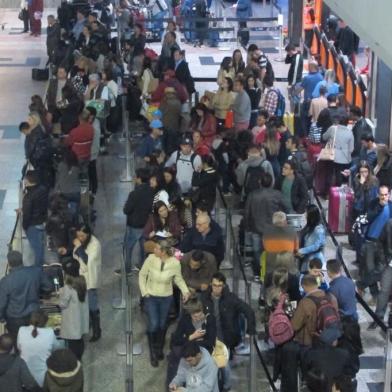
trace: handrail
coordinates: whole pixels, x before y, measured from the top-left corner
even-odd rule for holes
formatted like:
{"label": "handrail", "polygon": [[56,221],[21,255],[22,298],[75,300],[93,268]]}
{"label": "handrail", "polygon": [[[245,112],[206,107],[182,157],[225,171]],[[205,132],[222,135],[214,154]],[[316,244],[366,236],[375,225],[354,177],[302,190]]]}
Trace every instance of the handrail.
{"label": "handrail", "polygon": [[[328,223],[325,215],[323,207],[318,197],[314,188],[313,190],[314,197],[318,206],[320,210],[322,219],[325,226],[330,237],[331,237],[332,241],[336,248],[337,257],[340,261],[344,271],[347,277],[353,280],[350,272],[344,260],[342,252],[341,245],[337,240]],[[371,317],[380,327],[385,333],[388,328],[385,324],[375,313],[364,300],[359,294],[360,293],[356,292],[356,298],[357,300],[365,310]]]}

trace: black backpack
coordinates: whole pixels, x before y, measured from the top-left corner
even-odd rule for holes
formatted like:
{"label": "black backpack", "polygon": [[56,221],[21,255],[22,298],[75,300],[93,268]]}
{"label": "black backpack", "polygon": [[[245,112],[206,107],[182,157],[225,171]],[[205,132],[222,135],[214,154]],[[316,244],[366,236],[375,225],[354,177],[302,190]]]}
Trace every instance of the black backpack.
{"label": "black backpack", "polygon": [[298,153],[289,157],[289,160],[292,160],[295,164],[298,173],[305,179],[308,189],[311,189],[313,185],[313,170],[308,160],[307,161],[306,153],[302,153],[300,150]]}
{"label": "black backpack", "polygon": [[260,182],[262,177],[264,176],[265,172],[264,168],[262,166],[265,161],[266,160],[262,160],[262,161],[259,165],[255,166],[248,166],[247,170],[246,171],[244,183],[243,188],[243,199],[245,200],[250,193],[251,192],[255,190],[260,189]]}

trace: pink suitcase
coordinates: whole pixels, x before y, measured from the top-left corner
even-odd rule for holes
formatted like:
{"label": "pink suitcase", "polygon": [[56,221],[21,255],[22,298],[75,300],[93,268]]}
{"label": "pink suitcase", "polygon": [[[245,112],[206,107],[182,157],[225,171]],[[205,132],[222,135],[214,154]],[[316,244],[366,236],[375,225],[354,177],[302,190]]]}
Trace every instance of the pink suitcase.
{"label": "pink suitcase", "polygon": [[353,204],[354,196],[353,190],[347,185],[344,185],[340,187],[331,187],[329,193],[328,218],[328,222],[329,226],[334,233],[349,233],[351,229],[351,213]]}

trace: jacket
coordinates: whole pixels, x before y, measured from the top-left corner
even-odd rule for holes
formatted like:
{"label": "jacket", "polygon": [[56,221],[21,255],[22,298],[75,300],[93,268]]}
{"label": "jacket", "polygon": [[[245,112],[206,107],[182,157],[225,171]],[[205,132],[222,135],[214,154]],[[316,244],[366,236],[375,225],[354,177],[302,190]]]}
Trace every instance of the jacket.
{"label": "jacket", "polygon": [[260,156],[251,156],[245,160],[241,162],[235,170],[236,177],[238,185],[243,186],[245,181],[246,174],[248,167],[255,167],[261,165],[264,171],[269,173],[272,177],[274,185],[275,179],[274,172],[271,163],[267,160]]}
{"label": "jacket", "polygon": [[180,263],[176,258],[172,257],[168,258],[164,263],[160,258],[151,253],[144,262],[142,268],[139,273],[139,286],[142,298],[146,296],[168,297],[173,295],[173,282],[179,288],[183,295],[189,293],[189,290],[182,276]]}
{"label": "jacket", "polygon": [[[169,211],[165,226],[167,231],[169,231],[175,239],[179,240],[181,235],[182,228],[179,220],[178,215],[176,210],[172,211]],[[152,231],[156,232],[161,229],[157,228],[155,224],[154,214],[150,214],[144,227],[143,231],[143,235],[145,239],[150,239],[149,235]]]}
{"label": "jacket", "polygon": [[198,198],[194,201],[196,205],[201,204],[205,205],[210,212],[213,208],[215,203],[216,195],[216,188],[218,184],[219,178],[217,171],[213,168],[209,168],[198,172],[194,172],[192,178],[192,186],[197,188],[199,192]]}
{"label": "jacket", "polygon": [[195,366],[191,366],[182,358],[178,367],[177,374],[170,384],[173,384],[178,386],[182,386],[186,385],[185,392],[219,392],[218,383],[218,369],[213,359],[209,353],[204,347],[200,348],[202,355],[200,362]]}
{"label": "jacket", "polygon": [[48,202],[48,189],[43,185],[36,185],[27,187],[27,191],[23,198],[22,205],[22,218],[23,216],[22,225],[24,230],[26,230],[31,226],[40,225],[44,223],[47,218]]}
{"label": "jacket", "polygon": [[175,71],[176,77],[180,83],[182,83],[186,88],[189,95],[190,97],[195,91],[195,87],[193,78],[191,75],[188,64],[185,60],[184,60],[179,63],[179,64],[175,66]]}
{"label": "jacket", "polygon": [[243,122],[248,122],[250,121],[251,111],[251,102],[249,96],[246,92],[245,90],[240,93],[240,92],[237,93],[234,99],[233,105],[234,121],[235,124]]}
{"label": "jacket", "polygon": [[212,253],[215,257],[219,266],[222,261],[224,257],[225,249],[223,239],[222,231],[219,225],[215,222],[211,221],[210,230],[204,238],[195,227],[189,230],[184,237],[180,245],[181,252],[189,252],[193,250],[198,249]]}
{"label": "jacket", "polygon": [[390,219],[385,225],[382,231],[380,236],[377,241],[377,248],[379,253],[378,254],[380,258],[381,263],[385,265],[388,265],[392,260],[392,219]]}
{"label": "jacket", "polygon": [[59,305],[61,309],[61,324],[60,335],[62,339],[80,340],[84,334],[88,334],[89,330],[89,307],[87,294],[84,302],[80,302],[76,290],[66,284],[59,290]]}
{"label": "jacket", "polygon": [[65,144],[70,147],[77,157],[79,161],[84,160],[89,160],[90,158],[91,148],[93,140],[94,135],[94,131],[93,126],[89,123],[80,123],[76,128],[72,129],[65,140]]}
{"label": "jacket", "polygon": [[[295,175],[291,190],[291,201],[294,211],[298,214],[303,214],[309,201],[309,197],[307,189],[307,185],[305,179],[300,175]],[[278,180],[276,188],[281,191],[282,189],[283,178],[282,177]]]}
{"label": "jacket", "polygon": [[211,114],[207,113],[205,118],[203,118],[202,123],[199,127],[199,124],[194,124],[194,130],[199,129],[204,142],[210,147],[212,147],[211,146],[216,134],[216,121],[215,117]]}
{"label": "jacket", "polygon": [[252,12],[252,8],[251,1],[249,0],[239,0],[237,1],[236,10],[236,17],[245,19],[251,17],[252,17],[253,13]]}
{"label": "jacket", "polygon": [[376,198],[377,199],[379,186],[378,179],[376,178],[370,183],[365,187],[365,184],[361,184],[360,181],[359,174],[354,177],[353,182],[354,199],[353,206],[354,211],[359,214],[364,214],[368,210],[370,202]]}
{"label": "jacket", "polygon": [[280,211],[286,211],[287,209],[283,200],[282,193],[277,190],[270,188],[263,188],[250,192],[247,198],[245,206],[245,212],[244,217],[246,230],[254,233],[263,234],[268,225],[272,224],[272,217],[275,212]]}
{"label": "jacket", "polygon": [[161,102],[164,96],[165,89],[168,87],[173,87],[176,91],[177,95],[180,100],[182,104],[186,102],[188,98],[188,94],[186,89],[177,79],[173,78],[168,80],[161,81],[158,85],[157,89],[153,92],[151,98],[151,102]]}
{"label": "jacket", "polygon": [[164,129],[169,130],[176,133],[180,131],[181,116],[182,110],[182,106],[181,102],[178,98],[176,93],[165,93],[165,94],[160,106],[160,110],[162,113],[162,121]]}
{"label": "jacket", "polygon": [[334,106],[330,106],[320,111],[317,121],[317,127],[321,128],[322,130],[322,136],[333,124],[333,119],[341,118],[339,117],[342,116],[346,116],[346,114],[345,109],[340,107]]}
{"label": "jacket", "polygon": [[305,256],[308,261],[313,258],[317,258],[322,261],[324,266],[325,260],[323,251],[325,246],[326,240],[326,231],[325,227],[321,224],[320,224],[314,228],[314,230],[308,233],[305,233],[302,239],[302,247],[297,251]]}
{"label": "jacket", "polygon": [[192,252],[188,252],[182,257],[181,262],[181,267],[182,275],[188,287],[200,291],[201,289],[201,285],[204,284],[209,285],[211,281],[213,275],[217,270],[217,266],[216,261],[214,255],[208,252],[204,252],[204,257],[198,270],[194,270],[190,268],[190,263],[192,256]]}
{"label": "jacket", "polygon": [[22,266],[10,269],[9,274],[3,277],[0,281],[0,320],[11,318],[20,318],[28,316],[34,311],[39,310],[39,299],[40,291],[47,293],[51,293],[54,289],[53,283],[42,271],[41,267],[31,266],[27,267]]}
{"label": "jacket", "polygon": [[352,153],[352,157],[357,157],[359,154],[362,147],[361,141],[361,137],[364,135],[371,134],[373,133],[372,127],[370,125],[364,117],[361,117],[354,125],[352,129],[352,131],[354,138],[354,149]]}
{"label": "jacket", "polygon": [[212,102],[212,107],[214,110],[215,116],[220,120],[225,120],[227,115],[227,112],[231,109],[234,102],[235,97],[235,93],[231,91],[225,91],[221,89],[220,88],[214,96]]}
{"label": "jacket", "polygon": [[77,366],[74,370],[62,373],[58,373],[53,370],[49,369],[46,375],[44,383],[43,392],[83,392],[83,372],[82,367],[80,362],[78,360]]}
{"label": "jacket", "polygon": [[40,389],[37,384],[30,372],[24,360],[15,354],[4,354],[0,354],[0,392],[22,392],[26,391],[33,392],[38,392]]}
{"label": "jacket", "polygon": [[302,55],[298,52],[291,56],[291,55],[287,54],[285,61],[286,64],[290,64],[289,70],[288,73],[288,85],[293,87],[296,83],[300,83],[302,79],[303,67],[303,59]]}
{"label": "jacket", "polygon": [[[220,321],[222,327],[223,341],[230,350],[237,346],[241,339],[240,329],[238,327],[238,318],[240,314],[244,315],[247,320],[247,332],[253,335],[256,331],[256,327],[255,314],[251,307],[231,292],[228,287],[224,287],[222,293],[219,303]],[[211,295],[212,297],[211,287],[208,290],[202,293],[200,298],[205,310],[205,314],[214,314],[214,304]]]}
{"label": "jacket", "polygon": [[134,190],[130,193],[126,202],[123,209],[124,214],[127,216],[127,225],[134,228],[142,228],[144,227],[151,212],[153,203],[154,193],[152,189],[148,184],[144,183],[136,186]]}
{"label": "jacket", "polygon": [[325,141],[333,140],[335,137],[335,157],[334,162],[340,164],[349,164],[351,161],[351,155],[353,151],[354,147],[354,138],[352,133],[347,127],[340,125],[329,127],[327,131],[322,135],[322,139]]}
{"label": "jacket", "polygon": [[39,125],[32,130],[26,137],[24,146],[26,159],[33,165],[34,169],[39,170],[42,168],[46,168],[52,164],[52,141],[49,135],[45,134],[43,127]]}
{"label": "jacket", "polygon": [[60,40],[60,24],[56,21],[52,26],[48,26],[47,29],[47,40],[46,38],[47,53],[50,58],[53,58],[54,55]]}
{"label": "jacket", "polygon": [[[178,322],[177,327],[172,336],[171,345],[176,346],[184,346],[185,343],[189,341],[189,336],[195,332],[195,328],[192,322],[191,315],[184,311]],[[202,330],[203,328],[206,332],[202,339],[197,340],[198,344],[206,349],[211,354],[215,346],[216,338],[216,322],[215,317],[211,314],[207,314],[205,320],[202,325]]]}
{"label": "jacket", "polygon": [[73,256],[79,263],[80,268],[79,271],[80,275],[85,277],[86,281],[87,289],[94,289],[99,288],[100,284],[101,276],[101,266],[102,262],[101,245],[97,238],[92,234],[90,240],[85,250],[82,246],[75,248],[74,247]]}
{"label": "jacket", "polygon": [[[48,89],[46,95],[46,99],[47,103],[48,111],[52,113],[56,111],[56,100],[58,93],[59,84],[58,83],[58,79],[54,78],[50,79]],[[67,86],[73,88],[73,87],[72,83],[70,79],[65,80],[65,86]]]}
{"label": "jacket", "polygon": [[[317,307],[314,301],[311,299],[309,299],[309,294],[300,301],[291,321],[293,328],[295,332],[295,340],[301,344],[307,346],[311,346],[313,341],[317,326]],[[313,292],[310,295],[316,297],[322,297],[326,295],[322,290],[317,289]],[[337,311],[338,307],[336,299],[333,295],[330,295],[331,300]]]}
{"label": "jacket", "polygon": [[380,186],[381,185],[385,185],[389,187],[389,189],[391,189],[392,183],[392,156],[390,156],[383,164],[379,170],[376,175],[379,181]]}
{"label": "jacket", "polygon": [[359,39],[357,35],[353,32],[349,26],[345,26],[344,28],[339,29],[335,43],[336,48],[339,52],[340,49],[344,55],[349,56],[357,52],[358,48]]}
{"label": "jacket", "polygon": [[67,104],[58,109],[61,115],[60,121],[62,133],[66,135],[74,128],[78,127],[79,123],[79,115],[83,107],[83,103],[78,96],[74,96],[69,100]]}

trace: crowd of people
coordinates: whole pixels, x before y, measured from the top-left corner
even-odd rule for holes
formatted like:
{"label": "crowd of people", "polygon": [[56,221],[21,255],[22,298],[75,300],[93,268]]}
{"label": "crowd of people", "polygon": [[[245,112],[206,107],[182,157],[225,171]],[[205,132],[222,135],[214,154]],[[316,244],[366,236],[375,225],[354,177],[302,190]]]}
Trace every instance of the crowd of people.
{"label": "crowd of people", "polygon": [[[360,108],[347,106],[333,70],[322,70],[316,60],[309,58],[308,73],[303,76],[303,56],[295,43],[286,46],[288,70],[288,106],[297,113],[294,132],[285,121],[286,94],[275,86],[274,70],[268,58],[255,43],[248,46],[246,56],[238,49],[223,59],[217,75],[217,92],[205,92],[197,104],[191,104],[195,86],[174,22],[167,23],[160,56],[147,46],[144,26],[135,19],[124,1],[117,11],[122,39],[117,43],[109,38],[113,18],[84,6],[59,9],[58,17],[48,16],[49,32],[47,42],[49,61],[55,71],[45,97],[31,96],[29,118],[19,125],[25,137],[24,195],[21,211],[22,224],[34,256],[34,266],[24,266],[21,253],[12,250],[8,255],[9,273],[0,280],[0,320],[5,320],[8,333],[0,336],[0,390],[15,391],[83,391],[82,360],[86,335],[92,330],[91,343],[101,339],[100,300],[102,253],[100,240],[94,235],[95,215],[85,211],[81,202],[81,184],[89,183],[88,210],[93,210],[99,183],[96,160],[106,152],[112,135],[121,128],[120,88],[125,89],[129,119],[143,128],[143,135],[134,152],[136,166],[133,189],[129,194],[123,209],[126,220],[124,240],[125,274],[138,274],[142,310],[147,318],[146,331],[152,368],[167,360],[166,390],[212,392],[232,389],[231,362],[245,340],[265,327],[265,341],[274,351],[273,377],[283,392],[297,392],[298,376],[311,392],[354,391],[362,348],[355,294],[370,288],[378,317],[383,318],[388,306],[391,284],[391,217],[392,156],[386,145],[375,143],[373,124],[364,117]],[[238,236],[243,251],[249,243],[253,252],[250,263],[254,281],[261,285],[259,303],[265,325],[256,322],[255,310],[232,292],[221,267],[225,257],[225,236],[216,219],[217,195],[228,204],[236,200],[244,211]],[[356,252],[360,275],[357,285],[342,273],[340,261],[324,257],[327,231],[319,208],[311,202],[312,192],[327,197],[331,188],[350,182],[353,188],[352,210],[349,215],[350,242]],[[50,296],[61,310],[61,324],[56,336],[50,327],[41,296]],[[45,260],[48,247],[55,252],[62,267],[59,292]],[[289,224],[289,216],[304,215],[307,223],[299,232]],[[332,159],[316,162],[325,144],[333,147]],[[169,348],[165,351],[167,329],[176,320]]]}

